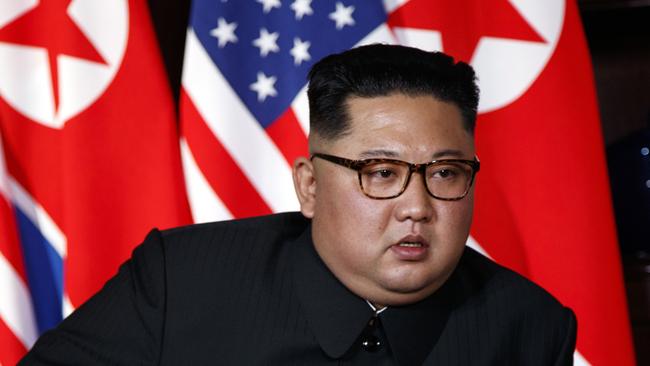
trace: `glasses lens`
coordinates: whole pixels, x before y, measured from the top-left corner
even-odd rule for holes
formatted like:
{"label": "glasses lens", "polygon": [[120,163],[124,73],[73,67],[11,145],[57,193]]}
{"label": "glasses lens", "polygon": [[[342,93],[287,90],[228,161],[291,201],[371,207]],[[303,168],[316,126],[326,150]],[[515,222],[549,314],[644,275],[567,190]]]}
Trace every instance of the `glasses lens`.
{"label": "glasses lens", "polygon": [[426,171],[426,181],[429,190],[434,196],[445,199],[455,199],[463,197],[467,192],[470,186],[473,173],[470,165],[458,162],[441,162],[430,165]]}
{"label": "glasses lens", "polygon": [[370,161],[358,172],[360,173],[362,189],[368,196],[379,198],[385,198],[394,196],[399,194],[409,173],[408,166],[393,162],[374,162]]}

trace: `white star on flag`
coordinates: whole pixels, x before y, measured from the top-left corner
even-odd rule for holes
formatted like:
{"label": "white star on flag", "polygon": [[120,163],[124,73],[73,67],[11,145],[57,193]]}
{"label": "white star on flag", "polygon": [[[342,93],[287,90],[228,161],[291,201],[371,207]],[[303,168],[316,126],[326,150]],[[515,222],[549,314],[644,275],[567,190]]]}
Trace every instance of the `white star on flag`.
{"label": "white star on flag", "polygon": [[304,61],[308,61],[312,58],[308,52],[308,50],[311,45],[310,41],[303,41],[299,38],[295,37],[294,40],[294,47],[290,50],[290,54],[294,57],[294,65],[300,65]]}
{"label": "white star on flag", "polygon": [[237,22],[228,23],[222,16],[218,20],[218,26],[212,30],[211,30],[210,34],[218,39],[218,44],[221,49],[226,46],[228,42],[235,43],[239,40],[238,39],[234,32],[237,27]]}
{"label": "white star on flag", "polygon": [[263,4],[263,9],[264,13],[268,13],[274,8],[280,8],[281,4],[280,0],[257,0],[257,2]]}
{"label": "white star on flag", "polygon": [[257,92],[257,98],[259,102],[264,102],[269,95],[273,97],[277,95],[277,92],[274,85],[277,80],[278,79],[274,76],[267,77],[263,72],[257,72],[257,81],[250,85],[250,89]]}
{"label": "white star on flag", "polygon": [[266,28],[260,28],[260,37],[253,41],[253,45],[260,49],[260,56],[265,57],[267,56],[269,52],[279,52],[279,48],[277,44],[277,40],[279,36],[278,32],[269,33]]}
{"label": "white star on flag", "polygon": [[351,5],[347,7],[342,4],[341,2],[337,2],[335,11],[329,14],[330,19],[336,22],[336,26],[337,30],[342,29],[345,25],[351,26],[355,24],[354,18],[353,20],[352,15],[355,9],[355,7]]}
{"label": "white star on flag", "polygon": [[313,9],[311,8],[311,4],[312,0],[295,0],[291,5],[291,9],[294,10],[296,19],[300,20],[302,19],[304,15],[312,15],[313,13]]}

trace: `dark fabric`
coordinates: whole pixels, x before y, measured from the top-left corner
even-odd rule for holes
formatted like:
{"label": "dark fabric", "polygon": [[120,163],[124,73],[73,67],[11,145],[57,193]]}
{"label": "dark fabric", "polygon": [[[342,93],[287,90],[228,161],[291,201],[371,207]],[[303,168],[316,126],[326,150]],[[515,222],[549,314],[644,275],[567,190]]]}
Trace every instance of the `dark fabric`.
{"label": "dark fabric", "polygon": [[390,307],[375,318],[367,303],[350,292],[330,273],[313,248],[310,223],[297,212],[244,220],[197,225],[160,232],[153,230],[104,288],[56,328],[42,336],[20,365],[437,365],[570,365],[575,344],[576,321],[572,311],[564,307],[538,286],[467,248],[457,268],[445,285],[433,295],[418,303],[400,307]]}

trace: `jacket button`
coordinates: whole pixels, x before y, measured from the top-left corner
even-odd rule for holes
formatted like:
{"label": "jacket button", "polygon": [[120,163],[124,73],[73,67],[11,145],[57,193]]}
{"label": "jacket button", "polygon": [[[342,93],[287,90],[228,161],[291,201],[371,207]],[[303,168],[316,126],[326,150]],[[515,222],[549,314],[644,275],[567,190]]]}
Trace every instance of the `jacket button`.
{"label": "jacket button", "polygon": [[362,348],[368,352],[375,352],[381,348],[381,342],[379,338],[373,335],[368,335],[364,336],[361,342]]}

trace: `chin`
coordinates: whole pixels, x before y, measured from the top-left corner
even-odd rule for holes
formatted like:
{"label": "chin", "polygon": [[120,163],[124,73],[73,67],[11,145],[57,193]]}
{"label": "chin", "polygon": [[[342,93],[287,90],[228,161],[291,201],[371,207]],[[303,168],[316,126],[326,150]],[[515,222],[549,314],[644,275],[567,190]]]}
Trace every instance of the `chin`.
{"label": "chin", "polygon": [[381,304],[387,306],[403,306],[415,303],[420,301],[424,299],[430,295],[430,293],[424,292],[411,292],[405,293],[391,292],[371,302],[377,304]]}
{"label": "chin", "polygon": [[405,305],[417,302],[429,296],[437,290],[445,282],[438,280],[431,280],[413,281],[412,279],[409,281],[389,281],[384,287],[385,292],[383,304],[396,306],[399,305]]}

